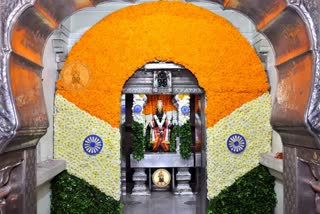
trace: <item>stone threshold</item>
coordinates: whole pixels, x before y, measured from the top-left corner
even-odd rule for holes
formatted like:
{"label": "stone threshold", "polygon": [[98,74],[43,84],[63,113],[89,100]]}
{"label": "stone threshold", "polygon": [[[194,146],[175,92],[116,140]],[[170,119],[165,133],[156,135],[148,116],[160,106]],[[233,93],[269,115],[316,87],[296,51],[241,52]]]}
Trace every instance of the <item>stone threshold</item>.
{"label": "stone threshold", "polygon": [[284,160],[275,158],[275,153],[265,153],[260,156],[260,161],[259,159],[260,164],[266,166],[269,170],[270,174],[277,178],[278,179],[282,181],[283,179],[283,161]]}
{"label": "stone threshold", "polygon": [[37,163],[37,182],[36,186],[38,187],[51,180],[57,175],[66,169],[66,161],[64,160],[54,160],[51,159]]}

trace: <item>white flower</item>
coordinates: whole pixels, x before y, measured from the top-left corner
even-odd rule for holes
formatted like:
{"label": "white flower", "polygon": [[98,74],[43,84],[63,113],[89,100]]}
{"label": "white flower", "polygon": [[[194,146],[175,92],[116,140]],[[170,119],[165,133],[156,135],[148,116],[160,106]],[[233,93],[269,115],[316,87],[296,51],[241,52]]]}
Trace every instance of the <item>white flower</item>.
{"label": "white flower", "polygon": [[[99,189],[106,194],[111,196],[118,200],[120,199],[120,185],[116,185],[120,183],[120,134],[119,129],[111,127],[109,124],[97,118],[90,115],[65,99],[61,95],[57,95],[55,101],[56,108],[59,108],[59,113],[54,115],[54,141],[55,159],[63,159],[67,161],[67,170],[72,174],[85,180]],[[99,154],[95,155],[88,155],[83,149],[83,142],[86,137],[92,134],[96,134],[101,138],[104,144],[103,148]],[[104,178],[108,178],[108,182],[105,182]]]}
{"label": "white flower", "polygon": [[[261,153],[269,152],[271,148],[271,127],[269,121],[271,113],[271,98],[268,92],[260,97],[244,105],[236,110],[228,116],[219,121],[216,125],[208,129],[207,130],[207,161],[208,183],[208,198],[212,198],[218,195],[225,188],[233,184],[235,180],[248,172],[259,164],[259,157]],[[240,154],[234,154],[229,151],[227,147],[227,141],[230,136],[237,133],[245,137],[247,145],[246,149]]]}

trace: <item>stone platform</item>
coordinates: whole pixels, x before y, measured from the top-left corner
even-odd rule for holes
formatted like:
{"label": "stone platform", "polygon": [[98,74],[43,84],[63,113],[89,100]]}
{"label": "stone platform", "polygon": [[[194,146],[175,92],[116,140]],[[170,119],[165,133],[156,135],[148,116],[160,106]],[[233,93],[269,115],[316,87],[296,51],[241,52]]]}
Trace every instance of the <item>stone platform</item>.
{"label": "stone platform", "polygon": [[[190,158],[186,160],[181,158],[179,153],[145,153],[144,159],[138,161],[134,159],[132,155],[130,157],[130,166],[135,169],[135,173],[133,175],[134,187],[131,195],[150,195],[152,188],[151,173],[151,169],[158,168],[163,168],[172,169],[171,172],[172,179],[171,180],[171,185],[175,195],[192,195],[193,193],[191,187],[190,188],[191,175],[188,168],[196,168],[201,166],[201,153],[192,154]],[[149,180],[147,175],[146,170],[148,171],[149,175]],[[175,169],[178,169],[176,174]],[[174,183],[177,181],[177,184]]]}

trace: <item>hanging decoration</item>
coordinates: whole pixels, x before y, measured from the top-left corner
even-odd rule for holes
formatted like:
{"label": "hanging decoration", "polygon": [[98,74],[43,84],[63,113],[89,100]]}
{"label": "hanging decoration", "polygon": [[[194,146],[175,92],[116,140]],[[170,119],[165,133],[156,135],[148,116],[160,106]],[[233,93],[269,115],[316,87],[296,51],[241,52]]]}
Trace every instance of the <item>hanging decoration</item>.
{"label": "hanging decoration", "polygon": [[144,128],[145,120],[145,116],[143,113],[143,109],[147,101],[147,96],[143,94],[135,94],[133,97],[132,115],[133,115],[132,133],[133,137],[133,158],[136,160],[140,160],[144,158],[145,148]]}
{"label": "hanging decoration", "polygon": [[181,158],[185,159],[189,159],[191,156],[191,146],[192,142],[191,125],[189,119],[186,123],[179,127],[180,145],[180,152]]}
{"label": "hanging decoration", "polygon": [[138,161],[143,159],[144,157],[145,149],[144,132],[144,128],[143,124],[133,121],[132,128],[133,141],[132,144],[133,150],[132,155],[133,153],[133,158]]}
{"label": "hanging decoration", "polygon": [[132,109],[133,120],[141,124],[144,124],[145,122],[145,118],[143,113],[143,109],[147,101],[147,96],[143,94],[135,94],[133,98],[133,102]]}
{"label": "hanging decoration", "polygon": [[174,136],[179,136],[179,150],[181,157],[181,158],[186,159],[190,158],[191,154],[191,149],[192,139],[190,119],[190,95],[184,94],[179,94],[174,97],[173,101],[178,111],[178,129],[174,130],[175,131]]}

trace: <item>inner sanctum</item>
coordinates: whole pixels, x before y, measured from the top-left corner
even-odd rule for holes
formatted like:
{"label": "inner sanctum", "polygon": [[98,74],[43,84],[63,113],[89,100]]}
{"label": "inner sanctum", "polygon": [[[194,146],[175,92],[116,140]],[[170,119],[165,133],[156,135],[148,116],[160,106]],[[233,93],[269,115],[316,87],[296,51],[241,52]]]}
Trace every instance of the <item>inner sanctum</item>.
{"label": "inner sanctum", "polygon": [[201,158],[202,144],[205,135],[205,115],[200,106],[205,106],[205,94],[203,89],[199,87],[197,80],[191,72],[182,66],[174,63],[162,62],[147,63],[133,75],[126,83],[123,89],[123,94],[121,98],[121,136],[122,166],[121,170],[122,194],[127,194],[145,196],[152,194],[152,192],[170,192],[176,195],[193,195],[200,191],[200,178],[205,176],[204,172],[201,168],[203,162]]}

